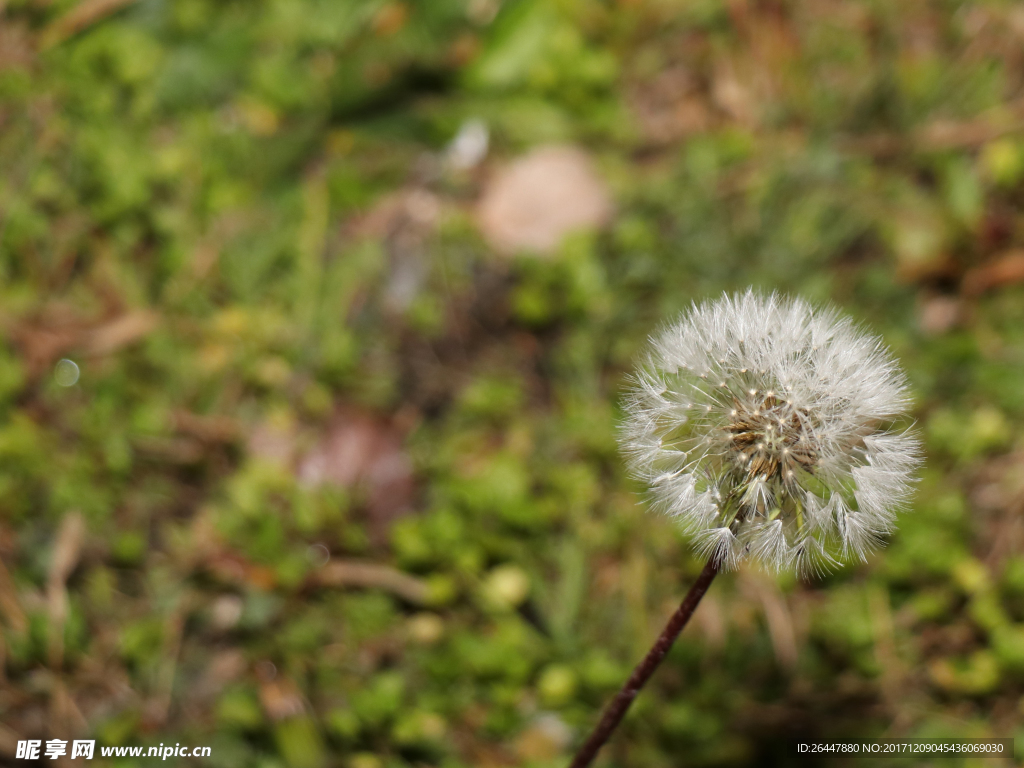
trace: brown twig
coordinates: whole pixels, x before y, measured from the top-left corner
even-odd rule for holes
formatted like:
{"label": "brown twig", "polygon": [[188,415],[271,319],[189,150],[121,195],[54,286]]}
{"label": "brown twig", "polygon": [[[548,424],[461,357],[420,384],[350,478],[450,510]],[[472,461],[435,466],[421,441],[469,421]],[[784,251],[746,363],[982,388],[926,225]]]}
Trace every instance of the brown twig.
{"label": "brown twig", "polygon": [[421,580],[390,567],[374,563],[349,560],[336,560],[325,565],[311,576],[310,582],[316,586],[331,587],[345,587],[349,586],[381,589],[389,592],[414,605],[423,605],[428,599],[428,590],[426,584]]}
{"label": "brown twig", "polygon": [[64,516],[57,533],[50,561],[47,584],[47,603],[51,622],[48,655],[50,669],[57,673],[63,663],[64,651],[63,638],[68,609],[68,597],[66,585],[68,579],[78,564],[86,532],[85,523],[80,513],[72,512]]}
{"label": "brown twig", "polygon": [[719,570],[719,563],[712,559],[706,565],[644,659],[638,664],[625,684],[609,705],[600,721],[572,761],[570,768],[585,768],[590,765],[600,749],[618,725],[635,698],[662,661],[696,609]]}
{"label": "brown twig", "polygon": [[43,50],[50,48],[79,33],[94,24],[133,3],[136,0],[83,0],[43,30],[40,39],[39,47]]}

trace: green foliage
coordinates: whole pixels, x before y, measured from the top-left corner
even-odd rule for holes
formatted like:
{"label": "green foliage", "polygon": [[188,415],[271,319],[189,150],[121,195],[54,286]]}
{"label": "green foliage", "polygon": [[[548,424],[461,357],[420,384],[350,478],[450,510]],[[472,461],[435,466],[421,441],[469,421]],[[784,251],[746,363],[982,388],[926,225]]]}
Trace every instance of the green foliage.
{"label": "green foliage", "polygon": [[[789,765],[791,737],[1015,735],[1024,683],[1024,559],[1019,536],[1021,428],[1024,418],[1024,313],[1019,272],[1024,146],[1015,121],[1020,15],[1009,3],[762,3],[564,0],[165,0],[120,4],[9,0],[0,11],[0,560],[0,721],[18,737],[80,724],[103,745],[168,742],[212,745],[211,766],[272,768],[563,765],[700,567],[671,522],[644,512],[639,488],[624,475],[615,440],[625,379],[645,338],[693,300],[752,285],[835,304],[884,337],[908,371],[928,460],[912,507],[881,554],[820,579],[761,581],[754,574],[723,575],[614,740],[609,765]],[[587,149],[616,206],[604,230],[574,233],[549,253],[506,258],[489,248],[475,205],[501,166],[526,149],[555,141]],[[447,145],[470,118],[489,127],[489,154],[477,168],[454,168]],[[71,512],[86,520],[82,541],[57,541]],[[53,373],[61,357],[76,361],[81,379],[67,387]],[[324,445],[344,459],[324,469],[311,460]]]}
{"label": "green foliage", "polygon": [[216,716],[220,725],[225,728],[245,730],[255,730],[261,727],[264,721],[263,714],[256,696],[253,691],[238,688],[228,690],[219,698],[216,709]]}

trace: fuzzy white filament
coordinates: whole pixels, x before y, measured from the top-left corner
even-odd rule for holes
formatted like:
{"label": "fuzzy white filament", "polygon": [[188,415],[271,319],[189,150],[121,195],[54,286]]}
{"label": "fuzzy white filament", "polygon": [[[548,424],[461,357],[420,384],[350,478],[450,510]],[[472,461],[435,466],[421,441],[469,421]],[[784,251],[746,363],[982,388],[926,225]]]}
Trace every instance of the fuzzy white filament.
{"label": "fuzzy white filament", "polygon": [[655,339],[647,361],[635,376],[621,442],[635,474],[649,485],[655,507],[679,521],[704,556],[718,558],[724,570],[750,558],[773,570],[823,570],[838,564],[837,558],[864,557],[893,529],[896,512],[906,503],[920,459],[919,443],[912,433],[893,426],[910,405],[904,376],[881,341],[858,330],[851,321],[830,310],[814,310],[804,301],[748,292],[697,305]]}

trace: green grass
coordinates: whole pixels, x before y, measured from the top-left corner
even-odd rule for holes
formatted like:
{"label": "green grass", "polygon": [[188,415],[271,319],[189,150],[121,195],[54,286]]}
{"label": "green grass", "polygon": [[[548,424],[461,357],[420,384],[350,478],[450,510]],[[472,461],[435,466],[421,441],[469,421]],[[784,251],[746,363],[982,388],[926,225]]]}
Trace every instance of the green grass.
{"label": "green grass", "polygon": [[[1024,244],[1024,117],[1020,105],[1020,14],[1011,2],[781,2],[533,0],[455,2],[141,0],[89,19],[68,1],[8,0],[0,16],[0,555],[0,748],[25,738],[97,738],[100,744],[209,744],[211,767],[562,766],[701,567],[670,523],[647,513],[617,454],[615,432],[624,380],[649,333],[695,300],[753,284],[835,304],[884,337],[909,371],[928,457],[915,504],[885,551],[815,582],[740,573],[722,577],[606,751],[605,766],[788,765],[794,737],[1024,736],[1024,534],[1020,523],[1024,404],[1024,286],[990,266]],[[570,236],[553,255],[498,256],[476,229],[472,206],[494,167],[550,141],[584,146],[609,186],[617,213],[603,231]],[[482,170],[452,172],[440,158],[466,119],[486,121],[492,145]],[[357,481],[317,486],[299,468],[328,432],[346,449]],[[417,224],[400,195],[417,189],[439,207],[436,219]],[[64,357],[81,367],[77,385],[59,386],[54,367]],[[396,481],[372,480],[390,460],[410,469]]]}

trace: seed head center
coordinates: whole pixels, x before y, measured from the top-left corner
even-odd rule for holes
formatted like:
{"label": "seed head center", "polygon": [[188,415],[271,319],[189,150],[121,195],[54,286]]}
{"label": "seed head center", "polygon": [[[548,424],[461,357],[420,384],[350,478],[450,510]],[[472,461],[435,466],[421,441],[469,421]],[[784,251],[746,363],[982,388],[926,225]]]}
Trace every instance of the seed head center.
{"label": "seed head center", "polygon": [[786,483],[792,482],[797,470],[813,471],[818,455],[813,440],[809,438],[799,414],[790,405],[779,400],[771,392],[762,401],[751,404],[734,403],[735,407],[730,413],[731,419],[725,428],[734,465],[751,479],[759,477],[769,481],[779,479]]}

